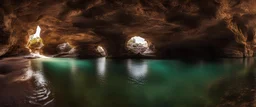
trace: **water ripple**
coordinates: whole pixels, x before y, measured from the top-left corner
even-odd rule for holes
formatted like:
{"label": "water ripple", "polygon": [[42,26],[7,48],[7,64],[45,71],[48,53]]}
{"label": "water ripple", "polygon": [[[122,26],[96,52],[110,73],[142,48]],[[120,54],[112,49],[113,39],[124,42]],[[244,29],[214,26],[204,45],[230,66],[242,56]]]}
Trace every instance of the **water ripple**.
{"label": "water ripple", "polygon": [[53,94],[51,91],[50,86],[49,88],[48,83],[43,76],[44,75],[40,72],[36,72],[33,74],[34,90],[33,89],[32,94],[27,97],[28,98],[28,102],[33,105],[41,106],[45,106],[53,102],[54,101]]}

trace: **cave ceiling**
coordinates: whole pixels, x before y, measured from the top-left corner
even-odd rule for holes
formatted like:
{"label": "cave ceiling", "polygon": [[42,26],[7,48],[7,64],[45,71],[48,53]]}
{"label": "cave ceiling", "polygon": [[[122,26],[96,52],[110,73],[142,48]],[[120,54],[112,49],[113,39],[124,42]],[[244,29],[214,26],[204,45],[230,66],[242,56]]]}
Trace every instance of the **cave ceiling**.
{"label": "cave ceiling", "polygon": [[[151,42],[156,47],[156,55],[163,56],[191,55],[196,56],[203,56],[214,55],[237,57],[249,56],[254,50],[254,43],[256,11],[256,0],[0,0],[0,56],[16,55],[25,54],[28,52],[25,46],[29,36],[34,33],[38,24],[42,29],[41,35],[45,45],[43,49],[44,54],[55,54],[57,45],[67,42],[77,47],[81,55],[93,55],[94,48],[100,45],[107,49],[109,56],[118,56],[127,55],[127,51],[124,44],[133,36],[140,36]],[[236,38],[236,32],[227,26],[232,25],[237,26],[238,31],[242,31],[242,36],[246,37],[245,44],[241,44]]]}

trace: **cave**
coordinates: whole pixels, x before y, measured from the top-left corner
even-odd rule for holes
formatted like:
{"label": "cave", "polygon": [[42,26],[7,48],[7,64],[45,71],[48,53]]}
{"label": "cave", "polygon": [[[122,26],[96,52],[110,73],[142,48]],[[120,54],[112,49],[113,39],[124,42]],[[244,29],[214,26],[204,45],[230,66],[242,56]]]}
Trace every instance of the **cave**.
{"label": "cave", "polygon": [[97,46],[97,49],[96,49],[99,54],[104,57],[108,56],[107,55],[106,50],[101,46]]}
{"label": "cave", "polygon": [[126,46],[127,49],[134,54],[145,55],[152,53],[153,53],[151,44],[150,44],[143,38],[139,36],[135,36],[131,38],[130,38],[127,43]]}
{"label": "cave", "polygon": [[7,107],[86,107],[118,107],[122,106],[163,107],[246,107],[255,106],[255,82],[256,75],[254,71],[255,67],[256,39],[256,4],[255,0],[0,0],[0,106]]}
{"label": "cave", "polygon": [[[1,32],[0,57],[16,56],[20,56],[29,54],[29,50],[23,45],[27,44],[29,36],[35,33],[37,25],[41,27],[41,37],[44,42],[44,46],[40,49],[40,53],[46,55],[50,56],[58,54],[57,46],[63,43],[69,43],[78,48],[75,55],[72,56],[81,58],[100,57],[94,47],[102,43],[107,51],[108,49],[108,56],[113,58],[128,57],[134,56],[134,52],[131,52],[124,47],[131,35],[140,35],[148,41],[154,44],[154,55],[148,55],[152,58],[194,57],[198,58],[205,57],[233,57],[237,58],[254,56],[255,45],[254,41],[254,19],[253,10],[247,12],[246,8],[253,8],[253,1],[235,2],[216,1],[212,0],[203,2],[199,1],[191,1],[183,2],[178,0],[166,1],[155,1],[151,2],[147,1],[110,1],[106,0],[101,1],[97,0],[83,1],[84,0],[70,1],[51,1],[47,0],[43,1],[22,1],[18,2],[14,0],[9,1],[5,0],[1,2],[0,18],[1,20]],[[240,9],[242,11],[235,11]]]}

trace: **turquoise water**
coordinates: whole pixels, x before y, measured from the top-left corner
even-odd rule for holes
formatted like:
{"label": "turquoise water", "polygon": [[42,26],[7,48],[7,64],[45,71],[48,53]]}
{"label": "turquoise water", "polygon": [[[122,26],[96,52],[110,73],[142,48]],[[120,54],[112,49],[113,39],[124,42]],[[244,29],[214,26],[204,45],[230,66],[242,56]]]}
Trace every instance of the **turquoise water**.
{"label": "turquoise water", "polygon": [[255,69],[254,59],[222,59],[210,61],[159,60],[137,60],[133,59],[119,60],[101,58],[99,59],[82,60],[72,59],[41,59],[31,60],[30,66],[33,72],[39,72],[42,76],[40,77],[47,89],[51,90],[51,95],[54,101],[53,102],[55,107],[201,107],[232,106],[236,107],[244,105],[252,105],[254,101]]}

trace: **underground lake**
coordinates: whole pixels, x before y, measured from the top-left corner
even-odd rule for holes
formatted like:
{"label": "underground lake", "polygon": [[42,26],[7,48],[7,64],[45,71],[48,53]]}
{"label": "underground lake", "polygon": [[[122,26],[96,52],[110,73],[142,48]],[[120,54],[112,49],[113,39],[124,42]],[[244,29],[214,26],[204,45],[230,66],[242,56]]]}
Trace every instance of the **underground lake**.
{"label": "underground lake", "polygon": [[2,73],[0,76],[0,101],[1,107],[38,107],[42,106],[49,107],[214,107],[218,106],[222,107],[233,106],[238,107],[242,106],[246,107],[255,106],[255,91],[256,76],[255,69],[256,67],[255,58],[239,59],[194,60],[168,60],[146,59],[113,59],[103,58],[82,60],[69,58],[44,58],[34,59],[12,58],[0,59],[0,68]]}
{"label": "underground lake", "polygon": [[0,0],[0,107],[256,107],[256,0]]}

